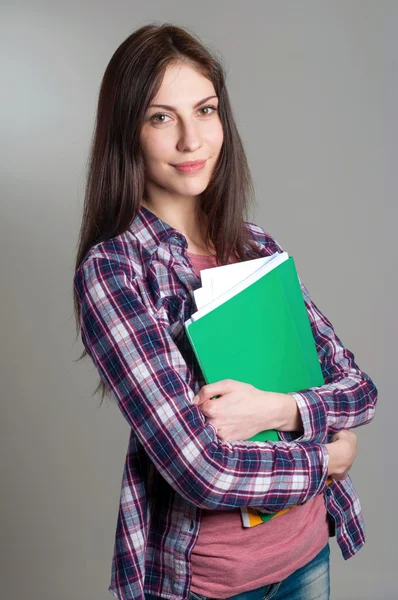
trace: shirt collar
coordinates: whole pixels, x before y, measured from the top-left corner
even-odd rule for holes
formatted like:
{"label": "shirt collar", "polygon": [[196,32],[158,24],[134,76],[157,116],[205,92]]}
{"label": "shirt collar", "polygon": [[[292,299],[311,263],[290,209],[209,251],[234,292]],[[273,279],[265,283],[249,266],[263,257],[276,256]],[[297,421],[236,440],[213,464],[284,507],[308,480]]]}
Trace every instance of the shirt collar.
{"label": "shirt collar", "polygon": [[155,251],[158,246],[163,243],[171,243],[179,246],[187,250],[188,246],[188,242],[185,236],[179,231],[164,221],[144,206],[140,204],[136,217],[130,225],[129,229],[151,254]]}
{"label": "shirt collar", "polygon": [[[151,254],[163,243],[170,243],[178,246],[187,251],[188,246],[188,242],[184,234],[171,226],[144,206],[140,204],[136,217],[130,225],[129,229],[146,249]],[[245,222],[245,225],[251,233],[253,241],[261,256],[265,256],[269,254],[265,246],[258,241],[251,230],[250,223]],[[257,254],[250,250],[249,255],[257,258]]]}

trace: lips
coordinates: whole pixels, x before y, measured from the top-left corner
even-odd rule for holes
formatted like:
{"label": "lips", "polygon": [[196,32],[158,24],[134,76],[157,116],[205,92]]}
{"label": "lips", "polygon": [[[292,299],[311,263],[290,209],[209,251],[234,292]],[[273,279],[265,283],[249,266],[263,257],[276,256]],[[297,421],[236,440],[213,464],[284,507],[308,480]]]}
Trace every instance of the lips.
{"label": "lips", "polygon": [[195,173],[201,171],[204,167],[206,163],[206,160],[202,161],[197,161],[189,163],[181,163],[177,165],[172,165],[179,171],[185,173]]}

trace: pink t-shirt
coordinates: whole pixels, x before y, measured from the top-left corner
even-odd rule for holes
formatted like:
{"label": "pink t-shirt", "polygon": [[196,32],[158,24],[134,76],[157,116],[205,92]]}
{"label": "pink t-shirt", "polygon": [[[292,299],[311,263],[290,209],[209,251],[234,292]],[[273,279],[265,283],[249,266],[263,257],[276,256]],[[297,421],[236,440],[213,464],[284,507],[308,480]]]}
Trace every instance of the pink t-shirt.
{"label": "pink t-shirt", "polygon": [[[240,509],[226,510],[202,510],[202,520],[198,538],[191,554],[192,578],[191,591],[213,598],[225,598],[283,580],[310,561],[322,550],[329,540],[329,529],[325,502],[322,493],[307,502],[265,523],[249,528],[242,527]],[[201,269],[217,266],[214,256],[198,255],[188,252],[194,268],[198,276]]]}

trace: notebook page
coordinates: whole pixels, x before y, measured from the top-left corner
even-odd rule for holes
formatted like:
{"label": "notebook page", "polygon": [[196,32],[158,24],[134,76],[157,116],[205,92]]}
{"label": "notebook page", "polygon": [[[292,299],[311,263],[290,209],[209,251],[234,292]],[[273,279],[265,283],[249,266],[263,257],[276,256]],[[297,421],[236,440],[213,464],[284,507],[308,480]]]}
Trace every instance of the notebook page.
{"label": "notebook page", "polygon": [[235,295],[250,285],[277,266],[278,266],[289,258],[287,251],[282,253],[276,253],[270,257],[271,260],[269,260],[264,264],[231,288],[214,298],[204,306],[191,315],[190,321],[195,321]]}
{"label": "notebook page", "polygon": [[[275,256],[275,255],[260,258],[249,261],[245,261],[225,266],[236,266],[236,269],[226,270],[218,272],[213,268],[210,275],[211,279],[212,299],[213,299],[230,289],[237,284],[273,260]],[[276,253],[277,256],[280,253]],[[248,265],[247,263],[253,263]]]}
{"label": "notebook page", "polygon": [[221,286],[228,290],[228,283],[231,282],[230,288],[231,287],[247,276],[268,261],[273,256],[268,256],[226,265],[207,268],[202,270],[200,274],[201,278],[202,287],[212,286],[213,280],[218,279],[222,282]]}
{"label": "notebook page", "polygon": [[201,278],[202,287],[194,291],[195,302],[198,310],[202,308],[208,303],[235,285],[268,262],[278,253],[275,253],[274,255],[230,264],[201,270],[200,274]]}

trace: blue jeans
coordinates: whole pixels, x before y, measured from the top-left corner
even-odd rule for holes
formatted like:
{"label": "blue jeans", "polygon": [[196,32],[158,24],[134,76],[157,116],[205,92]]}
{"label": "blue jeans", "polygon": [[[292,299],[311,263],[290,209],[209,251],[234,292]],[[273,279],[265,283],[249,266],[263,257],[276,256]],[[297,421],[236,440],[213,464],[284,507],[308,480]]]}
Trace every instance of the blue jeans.
{"label": "blue jeans", "polygon": [[[281,581],[270,584],[247,592],[243,592],[229,597],[225,600],[271,600],[313,600],[330,600],[330,547],[328,542],[323,550],[308,563],[294,572],[289,576]],[[200,594],[190,591],[190,600],[213,600]]]}

